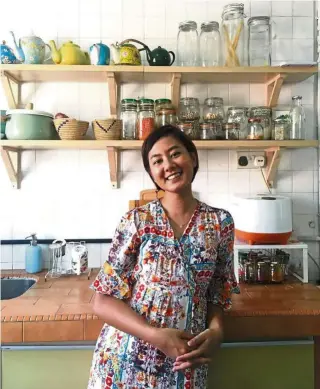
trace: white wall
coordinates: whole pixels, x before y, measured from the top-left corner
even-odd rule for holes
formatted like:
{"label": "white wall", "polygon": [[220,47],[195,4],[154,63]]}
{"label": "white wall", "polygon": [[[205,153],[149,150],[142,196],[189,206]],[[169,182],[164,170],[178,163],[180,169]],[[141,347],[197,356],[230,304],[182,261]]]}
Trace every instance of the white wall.
{"label": "white wall", "polygon": [[[0,165],[0,236],[4,239],[22,239],[32,231],[37,231],[39,238],[110,238],[121,215],[127,210],[128,200],[138,198],[140,190],[152,187],[151,181],[144,171],[138,151],[127,151],[121,154],[121,189],[112,190],[109,182],[107,157],[105,151],[52,151],[23,151],[22,160],[23,179],[21,191],[12,190],[1,160]],[[107,44],[131,37],[141,40],[153,48],[159,45],[174,50],[179,21],[190,19],[200,23],[206,20],[221,20],[222,6],[232,1],[144,0],[55,0],[50,6],[38,0],[3,0],[6,17],[1,18],[0,36],[13,46],[8,31],[13,30],[17,37],[29,34],[32,25],[35,33],[45,40],[55,39],[59,45],[67,40],[73,40],[84,49],[101,40]],[[270,15],[276,24],[277,37],[273,43],[273,64],[283,61],[314,60],[314,1],[244,1],[246,16]],[[317,228],[309,228],[310,221],[316,222],[316,212],[318,208],[318,155],[315,149],[286,150],[283,154],[277,178],[277,187],[273,191],[293,197],[294,227],[296,234],[311,237],[317,235]],[[251,170],[236,170],[235,151],[200,151],[200,169],[194,184],[194,189],[201,199],[212,205],[228,207],[230,196],[235,193],[255,193],[267,190],[259,171]],[[23,104],[32,100],[36,109],[54,113],[61,111],[77,118],[90,121],[109,116],[107,84],[75,83],[40,84],[24,85],[22,93]],[[202,101],[208,96],[222,96],[226,105],[255,105],[264,104],[262,85],[237,84],[195,85],[182,86],[182,96],[196,96]],[[314,84],[312,78],[299,84],[282,88],[279,104],[285,107],[290,105],[292,95],[302,94],[307,115],[307,139],[317,139],[314,104]],[[130,84],[122,86],[122,97],[133,97],[144,96],[153,98],[170,97],[170,86],[159,84]],[[12,257],[16,268],[23,267],[24,246],[2,246],[2,268],[11,267]],[[105,259],[106,245],[91,246],[91,260],[93,265],[98,265]],[[0,89],[0,108],[7,109],[7,103]],[[310,244],[311,251],[317,256],[316,244]]]}

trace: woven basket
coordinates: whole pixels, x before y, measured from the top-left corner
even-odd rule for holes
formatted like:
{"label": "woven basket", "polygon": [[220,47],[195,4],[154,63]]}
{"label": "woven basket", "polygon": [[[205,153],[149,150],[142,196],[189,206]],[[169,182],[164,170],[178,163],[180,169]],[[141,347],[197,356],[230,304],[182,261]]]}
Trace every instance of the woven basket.
{"label": "woven basket", "polygon": [[54,119],[54,124],[59,136],[60,136],[61,140],[82,140],[84,137],[88,129],[89,123],[90,122],[84,121],[79,121],[75,119],[67,118],[57,118],[59,119]]}
{"label": "woven basket", "polygon": [[93,120],[92,125],[93,129],[96,140],[117,140],[121,139],[122,121],[117,119],[105,119],[103,120]]}

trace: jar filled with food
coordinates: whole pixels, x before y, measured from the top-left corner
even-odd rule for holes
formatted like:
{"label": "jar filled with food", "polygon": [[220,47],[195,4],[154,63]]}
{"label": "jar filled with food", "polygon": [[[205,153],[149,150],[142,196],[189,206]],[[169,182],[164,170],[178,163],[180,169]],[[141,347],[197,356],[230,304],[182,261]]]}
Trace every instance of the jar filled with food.
{"label": "jar filled with food", "polygon": [[176,111],[170,99],[156,99],[155,104],[156,126],[158,128],[169,124],[173,125],[176,123],[177,119],[176,115]]}
{"label": "jar filled with food", "polygon": [[203,120],[206,122],[223,122],[225,117],[224,110],[223,99],[219,97],[209,97],[211,98],[206,98],[204,102],[203,113]]}
{"label": "jar filled with food", "polygon": [[259,118],[261,124],[263,128],[263,133],[264,131],[263,138],[265,140],[270,140],[272,135],[272,109],[268,107],[264,106],[259,106],[261,107],[252,107],[250,111],[250,115],[248,115],[252,118]]}
{"label": "jar filled with food", "polygon": [[270,278],[272,283],[281,283],[283,282],[285,278],[284,267],[283,265],[277,262],[272,262],[270,268]]}
{"label": "jar filled with food", "polygon": [[251,118],[249,119],[248,130],[248,134],[247,139],[250,140],[263,140],[264,138],[264,130],[261,124],[261,120],[258,118]]}
{"label": "jar filled with food", "polygon": [[186,121],[199,120],[200,118],[200,108],[199,101],[197,98],[189,97],[185,97],[187,98],[182,98],[180,99],[179,108],[179,112],[178,116],[180,121]]}
{"label": "jar filled with food", "polygon": [[215,135],[216,129],[216,127],[214,123],[201,123],[200,126],[200,139],[203,140],[212,140],[216,139]]}
{"label": "jar filled with food", "polygon": [[239,140],[240,123],[225,123],[223,127],[224,128],[225,138],[227,140]]}
{"label": "jar filled with food", "polygon": [[247,139],[248,131],[248,108],[246,107],[229,107],[227,111],[227,123],[238,123],[240,127],[239,128],[239,139],[242,140]]}
{"label": "jar filled with food", "polygon": [[269,277],[270,272],[269,267],[267,263],[263,261],[259,261],[257,265],[257,282],[262,283],[268,283],[270,279],[270,275]]}
{"label": "jar filled with food", "polygon": [[155,126],[154,100],[150,99],[140,99],[139,105],[138,120],[138,129],[138,138],[141,140],[145,140],[152,131],[154,130]]}
{"label": "jar filled with food", "polygon": [[224,6],[222,16],[222,30],[223,44],[224,62],[224,66],[244,66],[244,47],[245,43],[244,34],[244,4],[240,3],[232,3]]}
{"label": "jar filled with food", "polygon": [[200,137],[199,121],[188,121],[190,122],[184,121],[186,122],[180,122],[176,125],[181,129],[179,130],[183,131],[190,139],[195,140],[199,139]]}
{"label": "jar filled with food", "polygon": [[121,109],[122,131],[122,139],[127,140],[133,140],[137,139],[136,127],[137,125],[137,107],[138,103],[137,100],[133,99],[122,99],[121,102]]}
{"label": "jar filled with food", "polygon": [[274,120],[273,133],[272,139],[276,140],[289,140],[290,138],[290,133],[291,123],[289,115],[282,115],[280,116]]}

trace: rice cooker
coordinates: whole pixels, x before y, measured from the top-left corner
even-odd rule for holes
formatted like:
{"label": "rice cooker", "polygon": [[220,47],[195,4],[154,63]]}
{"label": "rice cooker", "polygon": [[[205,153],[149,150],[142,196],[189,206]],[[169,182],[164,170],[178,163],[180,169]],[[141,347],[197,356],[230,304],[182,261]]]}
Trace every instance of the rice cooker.
{"label": "rice cooker", "polygon": [[236,196],[233,202],[233,209],[232,213],[234,218],[235,226],[235,238],[240,241],[250,244],[287,244],[292,232],[292,199],[287,197],[274,195],[257,195],[255,196]]}

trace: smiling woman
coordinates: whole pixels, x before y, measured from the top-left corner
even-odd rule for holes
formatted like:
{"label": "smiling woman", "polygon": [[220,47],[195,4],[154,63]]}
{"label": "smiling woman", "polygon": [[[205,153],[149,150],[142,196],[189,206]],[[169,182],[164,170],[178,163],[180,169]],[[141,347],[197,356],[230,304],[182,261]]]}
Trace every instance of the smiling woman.
{"label": "smiling woman", "polygon": [[96,343],[88,389],[127,388],[205,389],[207,382],[207,366],[221,341],[223,332],[222,323],[223,310],[231,308],[231,292],[239,292],[232,266],[234,227],[232,216],[226,211],[208,206],[193,197],[191,186],[198,169],[198,155],[194,144],[177,127],[165,126],[152,132],[143,144],[142,155],[144,166],[158,189],[165,191],[163,197],[128,212],[122,219],[115,233],[108,258],[91,286],[96,292],[94,307],[95,313],[106,322]]}

